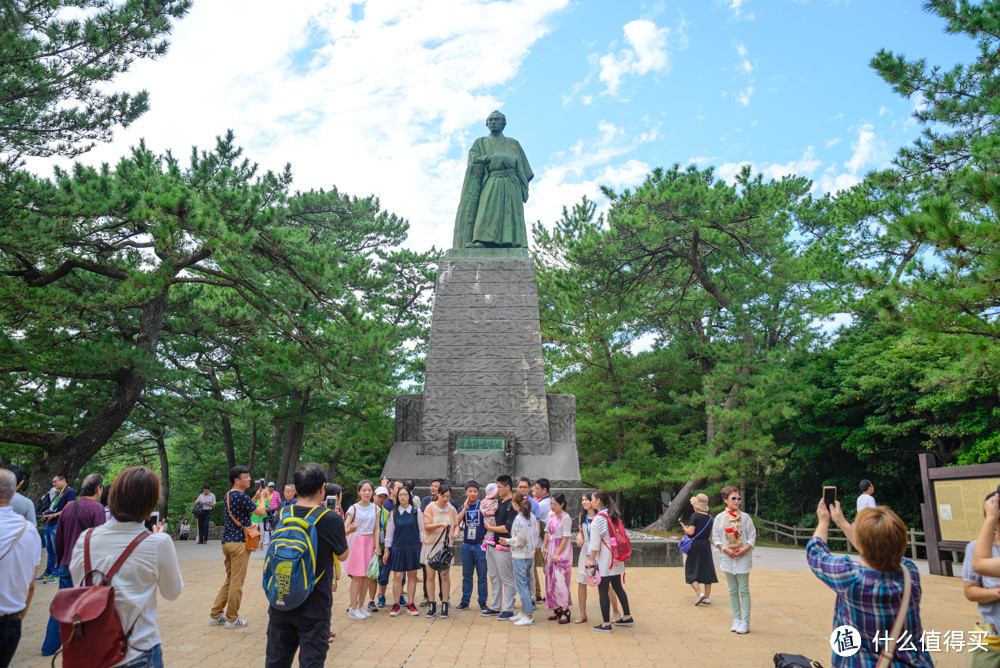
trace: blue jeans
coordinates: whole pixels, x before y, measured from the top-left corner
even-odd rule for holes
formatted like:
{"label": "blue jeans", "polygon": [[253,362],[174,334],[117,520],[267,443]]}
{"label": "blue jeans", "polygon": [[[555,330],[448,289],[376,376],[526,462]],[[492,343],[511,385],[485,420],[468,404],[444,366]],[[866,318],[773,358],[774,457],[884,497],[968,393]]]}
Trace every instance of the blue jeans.
{"label": "blue jeans", "polygon": [[535,605],[533,601],[531,587],[531,575],[534,564],[533,556],[525,559],[513,559],[513,566],[514,576],[517,594],[521,599],[521,607],[522,613],[529,616],[533,614],[535,609]]}
{"label": "blue jeans", "polygon": [[58,570],[58,566],[54,541],[58,523],[56,522],[50,522],[45,525],[43,533],[43,539],[45,547],[47,551],[47,559],[44,574],[56,574]]}
{"label": "blue jeans", "polygon": [[[50,616],[47,627],[44,641],[41,650],[43,656],[52,656],[61,646],[61,638],[59,630],[59,623],[54,617]],[[59,589],[70,588],[73,586],[68,565],[60,565],[57,570],[59,577]]]}
{"label": "blue jeans", "polygon": [[157,644],[151,649],[142,653],[142,655],[134,660],[120,667],[121,668],[164,668],[161,645]]}
{"label": "blue jeans", "polygon": [[478,601],[481,608],[485,608],[487,604],[487,579],[486,552],[482,550],[480,544],[463,543],[461,554],[463,582],[461,605],[468,605],[471,601],[473,572],[475,572],[477,579]]}

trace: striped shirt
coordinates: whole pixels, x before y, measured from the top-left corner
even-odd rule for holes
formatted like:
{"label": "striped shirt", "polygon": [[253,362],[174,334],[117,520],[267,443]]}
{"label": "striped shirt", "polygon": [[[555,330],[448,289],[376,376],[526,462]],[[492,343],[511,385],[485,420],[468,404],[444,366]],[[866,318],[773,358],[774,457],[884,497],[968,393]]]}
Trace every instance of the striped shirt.
{"label": "striped shirt", "polygon": [[[901,601],[904,584],[902,572],[886,573],[865,567],[852,561],[849,557],[832,555],[825,541],[812,537],[807,546],[807,560],[814,574],[837,593],[833,622],[833,628],[845,625],[853,626],[861,635],[861,650],[849,658],[832,654],[832,665],[838,668],[844,666],[874,668],[885,645],[885,638],[890,635]],[[933,662],[927,652],[920,649],[923,632],[919,612],[921,590],[918,570],[913,562],[904,557],[901,562],[909,569],[912,581],[911,597],[892,666],[933,667]]]}

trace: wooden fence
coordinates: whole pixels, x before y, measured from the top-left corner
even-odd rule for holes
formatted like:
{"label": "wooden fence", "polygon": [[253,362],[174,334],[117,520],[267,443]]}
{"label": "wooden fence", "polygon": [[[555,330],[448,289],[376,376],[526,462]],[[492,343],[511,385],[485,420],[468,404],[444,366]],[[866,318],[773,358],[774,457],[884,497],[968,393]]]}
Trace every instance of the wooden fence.
{"label": "wooden fence", "polygon": [[[800,540],[805,545],[812,536],[815,528],[799,527],[793,527],[755,517],[754,522],[758,529],[758,536],[772,538],[776,542],[788,542],[782,538],[790,539],[794,546],[798,547]],[[838,527],[831,525],[827,541],[831,548],[837,551],[837,546],[844,544],[844,551],[850,553],[855,550]],[[917,547],[927,547],[924,538],[924,532],[910,528],[909,533],[909,555],[911,559],[918,559]]]}

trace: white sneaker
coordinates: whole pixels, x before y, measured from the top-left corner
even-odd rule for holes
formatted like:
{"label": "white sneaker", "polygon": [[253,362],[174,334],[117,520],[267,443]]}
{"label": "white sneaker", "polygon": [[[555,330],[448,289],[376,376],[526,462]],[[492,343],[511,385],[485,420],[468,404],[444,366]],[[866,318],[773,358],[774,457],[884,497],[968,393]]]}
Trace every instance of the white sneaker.
{"label": "white sneaker", "polygon": [[524,618],[524,614],[520,612],[508,620],[515,623],[519,621]]}
{"label": "white sneaker", "polygon": [[363,605],[356,610],[366,619],[370,617],[371,617],[372,613],[368,611]]}
{"label": "white sneaker", "polygon": [[348,612],[349,619],[363,621],[368,618],[358,610],[351,608]]}
{"label": "white sneaker", "polygon": [[736,631],[737,634],[745,634],[749,633],[749,622],[740,621],[740,627]]}
{"label": "white sneaker", "polygon": [[706,598],[704,593],[699,593],[696,598],[694,605],[696,606],[703,602],[705,598]]}
{"label": "white sneaker", "polygon": [[740,628],[742,624],[741,620],[737,619],[734,619],[730,631],[732,632],[736,632]]}
{"label": "white sneaker", "polygon": [[712,604],[711,603],[711,599],[706,596],[701,602],[701,604],[708,605]]}
{"label": "white sneaker", "polygon": [[218,626],[226,624],[226,618],[224,613],[219,616],[220,617],[214,618],[210,618],[209,624],[213,626]]}
{"label": "white sneaker", "polygon": [[526,617],[522,615],[521,617],[514,622],[513,626],[521,626],[532,625],[535,619]]}
{"label": "white sneaker", "polygon": [[229,629],[234,628],[241,628],[247,626],[248,622],[242,618],[238,616],[235,620],[231,621],[225,621],[225,628]]}

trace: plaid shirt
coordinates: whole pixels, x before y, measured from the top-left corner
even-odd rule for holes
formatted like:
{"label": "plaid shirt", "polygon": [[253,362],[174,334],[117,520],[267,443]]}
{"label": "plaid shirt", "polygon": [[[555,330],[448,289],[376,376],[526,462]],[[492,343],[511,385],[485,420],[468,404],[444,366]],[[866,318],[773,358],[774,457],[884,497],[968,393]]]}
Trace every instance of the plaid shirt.
{"label": "plaid shirt", "polygon": [[[832,555],[825,541],[812,537],[807,546],[807,559],[810,567],[816,576],[837,593],[833,622],[833,629],[846,624],[857,629],[861,637],[861,650],[849,658],[832,654],[832,664],[837,667],[844,666],[874,668],[884,647],[885,639],[891,632],[901,601],[904,583],[902,573],[885,573],[859,565],[848,557]],[[911,598],[892,666],[932,667],[934,663],[927,652],[921,650],[922,627],[919,615],[921,590],[918,571],[913,562],[904,557],[901,562],[909,569],[912,579]],[[879,640],[876,648],[876,636]]]}

